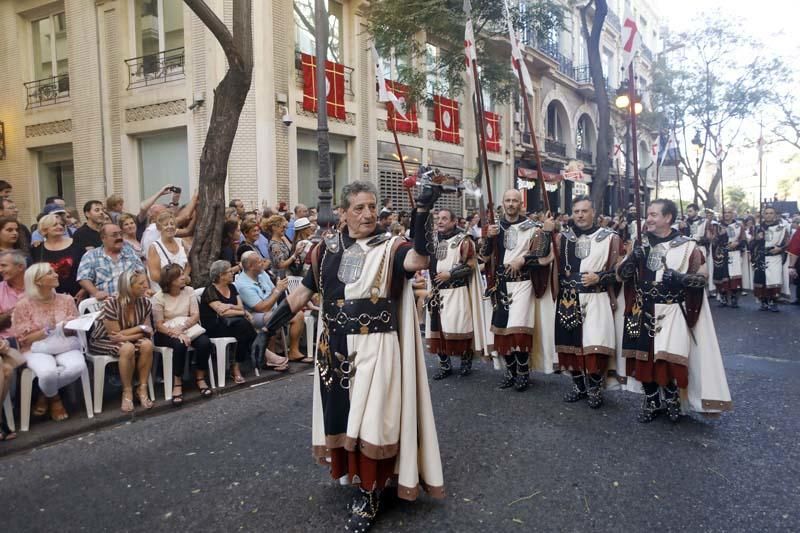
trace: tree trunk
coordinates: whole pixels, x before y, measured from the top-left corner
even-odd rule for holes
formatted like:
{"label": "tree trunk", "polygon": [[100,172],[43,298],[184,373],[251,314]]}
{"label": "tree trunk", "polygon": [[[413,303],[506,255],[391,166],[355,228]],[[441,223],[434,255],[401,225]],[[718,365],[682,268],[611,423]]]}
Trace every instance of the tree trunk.
{"label": "tree trunk", "polygon": [[[611,133],[609,100],[606,88],[606,80],[603,73],[600,44],[604,22],[608,12],[607,0],[593,0],[580,9],[582,28],[582,34],[587,45],[589,68],[593,83],[596,103],[598,110],[597,140],[595,158],[595,169],[591,191],[591,196],[596,212],[600,213],[604,212],[605,194],[609,178],[610,164]],[[593,2],[596,6],[590,33],[588,26],[587,13]]]}
{"label": "tree trunk", "polygon": [[203,0],[184,0],[186,4],[203,22],[219,41],[228,61],[229,69],[214,91],[213,107],[199,166],[199,185],[196,229],[189,259],[192,266],[192,279],[195,286],[206,286],[209,282],[209,265],[220,256],[222,229],[225,219],[225,190],[228,162],[241,114],[252,80],[252,30],[251,21],[252,7],[251,0],[235,0],[233,8],[233,33],[223,24]]}
{"label": "tree trunk", "polygon": [[704,204],[707,208],[711,209],[715,208],[717,204],[716,197],[716,191],[720,184],[722,179],[722,172],[721,165],[718,165],[717,169],[707,190],[706,197]]}

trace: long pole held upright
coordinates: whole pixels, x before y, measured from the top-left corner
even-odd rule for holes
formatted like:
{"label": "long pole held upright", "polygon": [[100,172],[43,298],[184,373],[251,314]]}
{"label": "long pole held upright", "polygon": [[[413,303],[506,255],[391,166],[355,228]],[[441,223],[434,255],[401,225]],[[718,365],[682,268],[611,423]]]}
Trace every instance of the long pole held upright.
{"label": "long pole held upright", "polygon": [[531,136],[531,141],[533,146],[537,170],[537,177],[542,194],[543,202],[546,212],[552,213],[548,196],[545,187],[541,157],[535,132],[533,125],[533,121],[527,96],[527,90],[522,73],[520,64],[518,62],[516,66],[523,102],[524,113],[526,118],[526,123]]}
{"label": "long pole held upright", "polygon": [[634,197],[636,208],[637,240],[637,244],[641,245],[642,235],[640,191],[640,186],[638,158],[638,148],[637,126],[635,108],[635,80],[633,66],[633,60],[629,67],[629,81],[628,85],[629,95],[629,106],[631,126],[633,169],[634,181],[635,186],[634,191]]}
{"label": "long pole held upright", "polygon": [[763,147],[764,143],[763,136],[763,123],[761,123],[759,140],[758,141],[759,159],[758,157],[759,165],[759,223],[763,224]]}
{"label": "long pole held upright", "polygon": [[333,185],[331,173],[329,135],[327,110],[326,69],[328,34],[328,17],[325,0],[315,0],[315,21],[316,63],[315,67],[317,108],[317,131],[319,168],[318,181],[319,194],[318,207],[319,211],[318,220],[320,227],[331,228],[335,226],[336,222],[332,210],[332,193]]}
{"label": "long pole held upright", "polygon": [[476,61],[472,63],[473,76],[475,81],[475,99],[477,106],[476,126],[479,130],[479,151],[485,177],[485,184],[487,195],[487,222],[494,225],[494,204],[489,171],[488,154],[486,142],[485,111],[481,85]]}

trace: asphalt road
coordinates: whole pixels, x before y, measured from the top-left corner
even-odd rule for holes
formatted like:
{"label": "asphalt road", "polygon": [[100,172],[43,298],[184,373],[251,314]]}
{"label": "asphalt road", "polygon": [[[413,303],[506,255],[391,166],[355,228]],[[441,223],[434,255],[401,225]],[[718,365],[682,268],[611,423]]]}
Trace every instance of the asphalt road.
{"label": "asphalt road", "polygon": [[[424,497],[414,504],[400,503],[383,514],[375,531],[744,531],[797,531],[800,527],[800,421],[796,410],[800,401],[799,306],[784,306],[781,314],[761,313],[749,301],[744,309],[714,311],[736,410],[717,420],[686,418],[674,426],[663,418],[644,426],[635,421],[640,399],[632,394],[611,393],[600,412],[591,411],[585,404],[566,405],[560,399],[569,381],[562,376],[536,377],[534,387],[526,393],[495,390],[498,374],[481,364],[469,379],[452,378],[431,385],[449,498],[439,501]],[[1,531],[341,531],[351,489],[338,487],[309,457],[311,377],[302,373],[254,388],[229,394],[160,416],[140,420],[0,460]]]}

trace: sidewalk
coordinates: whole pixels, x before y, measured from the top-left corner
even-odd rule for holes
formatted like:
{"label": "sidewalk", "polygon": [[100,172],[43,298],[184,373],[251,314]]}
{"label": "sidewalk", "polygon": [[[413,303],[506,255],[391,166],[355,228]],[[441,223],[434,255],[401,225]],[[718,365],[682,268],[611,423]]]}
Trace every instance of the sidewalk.
{"label": "sidewalk", "polygon": [[54,422],[47,416],[38,418],[31,416],[30,431],[26,432],[20,431],[19,409],[15,406],[15,419],[17,438],[11,441],[0,442],[0,459],[49,445],[62,440],[95,432],[107,427],[175,411],[190,408],[215,399],[220,396],[242,391],[296,374],[308,373],[314,368],[311,364],[290,363],[289,371],[279,372],[271,370],[260,370],[261,376],[256,377],[252,371],[245,373],[246,383],[237,386],[230,378],[226,382],[226,387],[214,389],[214,395],[208,398],[202,398],[196,388],[192,386],[186,388],[183,395],[184,401],[180,408],[173,407],[170,401],[164,400],[163,383],[155,383],[156,398],[152,409],[146,411],[135,400],[135,410],[131,413],[124,413],[120,410],[121,388],[106,383],[104,394],[103,411],[91,419],[87,419],[82,393],[62,395],[70,416],[66,421]]}

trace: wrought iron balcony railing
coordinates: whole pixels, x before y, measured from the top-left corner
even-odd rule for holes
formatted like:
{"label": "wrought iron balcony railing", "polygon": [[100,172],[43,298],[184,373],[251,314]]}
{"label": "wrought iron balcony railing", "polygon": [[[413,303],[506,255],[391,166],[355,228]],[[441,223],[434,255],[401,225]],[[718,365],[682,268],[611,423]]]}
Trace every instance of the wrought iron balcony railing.
{"label": "wrought iron balcony railing", "polygon": [[[353,88],[353,79],[354,67],[344,66],[344,78],[345,94],[352,96],[354,95]],[[295,50],[295,69],[298,71],[302,71],[302,52]]]}
{"label": "wrought iron balcony railing", "polygon": [[176,48],[171,50],[125,60],[129,76],[127,89],[132,89],[147,86],[161,84],[185,78],[185,57],[184,48]]}
{"label": "wrought iron balcony railing", "polygon": [[563,143],[546,137],[545,142],[545,152],[566,157],[566,145]]}
{"label": "wrought iron balcony railing", "polygon": [[581,161],[590,165],[593,163],[593,153],[590,151],[580,149],[576,149],[576,158]]}
{"label": "wrought iron balcony railing", "polygon": [[606,20],[611,27],[614,28],[617,32],[621,31],[621,22],[619,16],[615,13],[613,11],[609,10],[607,14]]}
{"label": "wrought iron balcony railing", "polygon": [[55,76],[25,83],[27,102],[26,108],[28,109],[61,103],[69,100],[69,74]]}

